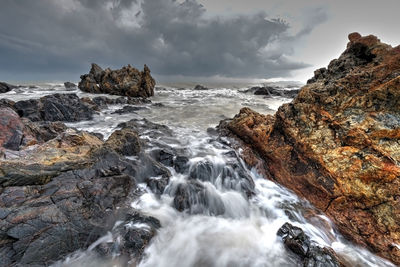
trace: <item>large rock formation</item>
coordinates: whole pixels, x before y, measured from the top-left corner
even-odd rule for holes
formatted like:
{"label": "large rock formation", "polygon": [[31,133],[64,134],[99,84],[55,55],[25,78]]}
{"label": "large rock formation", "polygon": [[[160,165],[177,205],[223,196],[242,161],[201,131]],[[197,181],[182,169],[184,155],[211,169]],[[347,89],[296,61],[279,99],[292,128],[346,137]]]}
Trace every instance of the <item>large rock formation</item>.
{"label": "large rock formation", "polygon": [[136,97],[149,97],[154,95],[155,80],[153,78],[150,74],[150,69],[145,65],[143,71],[140,71],[128,65],[118,70],[112,70],[108,68],[104,70],[96,64],[93,63],[89,74],[81,75],[81,80],[78,86],[83,91],[91,93],[104,93],[116,95]]}
{"label": "large rock formation", "polygon": [[[400,264],[400,97],[400,46],[394,48],[381,42],[374,36],[361,37],[357,32],[349,35],[350,40],[345,51],[339,58],[332,61],[328,67],[316,71],[314,76],[291,103],[281,106],[275,116],[261,115],[245,107],[233,120],[221,123],[220,127],[227,129],[256,152],[265,161],[260,166],[268,177],[291,189],[323,211],[334,221],[341,232],[347,237],[395,263]],[[255,155],[247,152],[244,157],[249,164],[256,164]]]}

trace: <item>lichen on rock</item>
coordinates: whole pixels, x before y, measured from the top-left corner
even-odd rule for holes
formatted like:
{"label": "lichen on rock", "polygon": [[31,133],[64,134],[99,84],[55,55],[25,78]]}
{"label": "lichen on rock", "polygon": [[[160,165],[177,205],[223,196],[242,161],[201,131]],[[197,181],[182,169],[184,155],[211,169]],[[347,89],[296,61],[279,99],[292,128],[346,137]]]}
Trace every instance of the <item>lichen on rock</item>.
{"label": "lichen on rock", "polygon": [[[400,73],[400,46],[394,48],[381,42],[377,37],[371,35],[363,37],[357,33],[349,34],[349,42],[345,51],[339,58],[332,61],[328,67],[315,71],[315,75],[300,91],[298,95],[291,103],[281,106],[274,116],[259,114],[247,108],[242,109],[236,117],[220,125],[256,152],[265,162],[264,167],[268,177],[288,187],[326,213],[336,224],[341,232],[347,237],[395,263],[400,265],[400,250],[396,244],[400,244]],[[251,164],[252,159],[246,161]]]}

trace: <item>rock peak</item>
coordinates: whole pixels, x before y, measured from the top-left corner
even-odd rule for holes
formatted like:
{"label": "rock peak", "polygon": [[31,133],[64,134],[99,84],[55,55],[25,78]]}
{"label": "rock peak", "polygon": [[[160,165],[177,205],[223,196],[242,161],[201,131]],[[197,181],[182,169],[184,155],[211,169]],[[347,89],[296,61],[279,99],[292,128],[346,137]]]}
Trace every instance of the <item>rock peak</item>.
{"label": "rock peak", "polygon": [[354,42],[361,38],[362,37],[361,34],[360,34],[357,32],[352,32],[354,33],[350,33],[348,36],[348,38],[350,42]]}

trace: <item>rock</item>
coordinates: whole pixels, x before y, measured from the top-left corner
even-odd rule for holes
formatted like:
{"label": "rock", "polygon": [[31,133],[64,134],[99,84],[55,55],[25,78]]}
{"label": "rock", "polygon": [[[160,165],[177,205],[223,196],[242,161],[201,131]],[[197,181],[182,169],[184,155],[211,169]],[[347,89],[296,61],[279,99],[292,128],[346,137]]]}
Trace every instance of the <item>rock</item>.
{"label": "rock", "polygon": [[118,95],[134,97],[149,97],[154,95],[155,81],[150,74],[149,68],[145,65],[143,71],[140,71],[128,65],[118,70],[104,69],[93,63],[89,74],[81,75],[81,80],[78,86],[83,91],[91,93],[105,93],[114,95]]}
{"label": "rock", "polygon": [[7,99],[0,99],[0,108],[4,108],[7,107],[12,109],[15,110],[14,106],[15,104],[15,102],[11,100]]}
{"label": "rock", "polygon": [[137,133],[131,129],[127,128],[123,128],[125,129],[114,131],[105,143],[106,146],[109,147],[117,152],[122,155],[128,156],[132,156],[136,155],[140,152],[141,148],[139,137]]}
{"label": "rock", "polygon": [[196,85],[193,90],[208,90],[210,89],[202,85]]}
{"label": "rock", "polygon": [[262,87],[253,87],[243,92],[247,93],[251,92],[255,95],[264,95],[268,97],[278,96],[282,97],[293,98],[299,93],[300,89],[296,88],[292,88],[288,89],[276,87],[266,86]]}
{"label": "rock", "polygon": [[65,82],[64,85],[65,88],[68,89],[76,89],[77,87],[77,85],[71,82]]}
{"label": "rock", "polygon": [[67,126],[63,123],[59,122],[49,122],[45,121],[39,122],[32,122],[28,119],[22,118],[22,123],[23,121],[25,128],[23,132],[29,136],[33,136],[38,143],[41,144],[51,140],[55,138],[60,134],[66,131],[67,130]]}
{"label": "rock", "polygon": [[174,193],[174,206],[178,211],[182,212],[184,211],[190,214],[202,214],[215,215],[215,216],[224,214],[225,210],[225,206],[222,200],[218,194],[214,194],[206,189],[200,182],[193,180],[186,183],[179,184],[176,189]]}
{"label": "rock", "polygon": [[140,134],[145,133],[150,137],[156,139],[161,137],[172,136],[172,132],[170,128],[168,126],[155,123],[152,122],[144,118],[142,119],[133,119],[127,122],[120,123],[117,127],[124,128],[128,128],[132,129]]}
{"label": "rock", "polygon": [[326,247],[322,248],[315,244],[310,241],[310,239],[304,232],[301,228],[294,226],[289,223],[286,223],[278,230],[277,235],[281,237],[283,241],[286,248],[292,252],[300,257],[303,262],[303,266],[308,267],[336,267],[343,266],[340,262],[334,251],[331,249]]}
{"label": "rock", "polygon": [[[358,34],[352,34],[346,50],[339,58],[331,61],[327,69],[319,70],[291,103],[281,106],[274,116],[262,115],[245,108],[232,120],[221,123],[221,130],[230,132],[264,159],[264,164],[259,166],[267,176],[292,190],[326,213],[346,237],[368,248],[398,265],[400,264],[400,249],[392,244],[400,244],[400,207],[399,203],[400,189],[400,143],[400,47],[392,47],[382,43],[374,36],[359,37]],[[250,152],[243,157],[249,164],[254,163]]]}
{"label": "rock", "polygon": [[117,110],[112,113],[115,114],[119,114],[134,113],[139,110],[147,109],[144,107],[129,106],[125,106],[121,109]]}
{"label": "rock", "polygon": [[16,102],[14,106],[20,116],[28,118],[32,121],[61,121],[74,122],[84,120],[91,120],[93,115],[94,111],[75,94],[55,94],[42,97],[38,100],[25,100]]}
{"label": "rock", "polygon": [[20,156],[12,158],[6,155],[6,159],[1,161],[0,168],[0,187],[11,186],[38,185],[48,183],[52,178],[57,176],[66,171],[84,168],[93,164],[95,159],[92,155],[93,150],[102,146],[103,142],[95,136],[85,132],[80,132],[70,129],[68,131],[59,135],[54,139],[32,149],[20,154]]}
{"label": "rock", "polygon": [[[86,169],[65,172],[45,185],[21,186],[7,187],[0,192],[0,212],[1,216],[0,225],[0,241],[2,245],[2,250],[7,249],[3,256],[0,261],[25,266],[46,266],[79,249],[84,249],[112,228],[118,218],[116,211],[117,207],[122,208],[127,207],[137,196],[135,192],[136,184],[134,177],[123,171],[128,169],[129,163],[124,162],[114,153],[103,155],[104,160],[100,160],[97,164]],[[147,236],[142,240],[140,236],[135,235],[136,242],[145,245],[151,237]],[[129,243],[126,247],[132,252],[140,253],[139,249],[128,245],[133,243]],[[130,237],[127,241],[134,242]]]}
{"label": "rock", "polygon": [[15,88],[17,88],[17,86],[2,82],[0,82],[0,93],[5,93],[10,91]]}
{"label": "rock", "polygon": [[137,176],[138,180],[146,182],[147,186],[151,189],[153,193],[158,194],[162,194],[169,182],[169,178],[172,176],[168,169],[154,160],[146,154],[139,155],[141,164],[141,168],[138,172]]}
{"label": "rock", "polygon": [[2,147],[13,150],[19,150],[19,146],[21,145],[23,137],[24,125],[16,112],[10,108],[6,107],[7,108],[0,108],[0,147]]}
{"label": "rock", "polygon": [[[133,214],[127,214],[125,220],[112,230],[112,237],[113,243],[110,242],[101,244],[97,249],[100,255],[114,258],[116,254],[129,259],[135,259],[138,263],[142,257],[144,250],[156,233],[156,232],[161,226],[160,222],[156,218],[144,215],[137,212]],[[127,263],[123,266],[128,266],[128,261]],[[118,243],[118,246],[114,245]]]}
{"label": "rock", "polygon": [[189,158],[184,156],[177,156],[174,160],[174,169],[179,173],[185,173],[189,168],[188,164],[189,162]]}

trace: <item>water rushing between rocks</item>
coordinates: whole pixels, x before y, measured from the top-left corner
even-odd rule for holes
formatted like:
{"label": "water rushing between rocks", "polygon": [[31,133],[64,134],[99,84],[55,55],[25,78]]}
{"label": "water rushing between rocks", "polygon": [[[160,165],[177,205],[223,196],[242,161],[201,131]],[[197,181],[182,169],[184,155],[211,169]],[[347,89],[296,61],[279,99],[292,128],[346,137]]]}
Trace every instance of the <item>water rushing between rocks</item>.
{"label": "water rushing between rocks", "polygon": [[[159,223],[147,218],[128,223],[117,220],[112,231],[108,232],[85,250],[75,252],[52,266],[156,266],[298,266],[299,258],[286,250],[277,232],[282,225],[287,222],[300,227],[318,245],[332,247],[342,260],[351,266],[394,266],[364,249],[351,244],[338,234],[329,219],[311,206],[308,202],[300,199],[290,191],[265,179],[254,170],[248,169],[230,145],[232,140],[218,137],[214,128],[220,120],[231,117],[242,107],[247,106],[261,113],[273,113],[281,104],[291,100],[278,97],[267,98],[243,92],[245,88],[239,88],[229,87],[206,90],[179,89],[170,87],[157,88],[151,103],[139,105],[136,111],[129,113],[114,113],[124,105],[112,105],[95,115],[93,120],[66,124],[77,129],[103,134],[105,139],[118,128],[119,124],[136,118],[142,125],[140,138],[146,140],[145,151],[159,159],[169,170],[171,177],[168,184],[163,192],[155,192],[145,184],[140,184],[141,196],[131,203],[131,209],[140,211],[144,214],[158,219]],[[141,229],[141,234],[154,231],[155,235],[145,249],[142,260],[138,262],[120,257],[118,232],[121,227],[132,229]],[[23,88],[3,94],[0,97],[15,100],[31,99],[58,92],[64,92],[64,86],[54,85],[41,85],[37,88]],[[99,257],[96,251],[108,248],[113,252],[111,257]],[[68,93],[76,93],[81,97],[94,95],[83,93],[77,90],[69,90]],[[150,122],[168,126],[168,128],[149,127]],[[162,177],[155,176],[151,178],[157,183]],[[134,156],[128,158],[135,160]]]}

